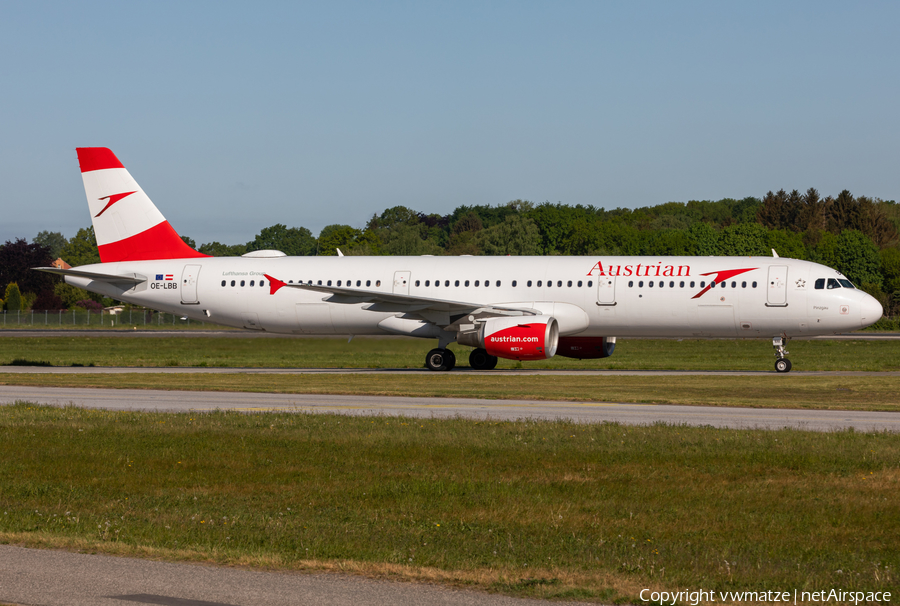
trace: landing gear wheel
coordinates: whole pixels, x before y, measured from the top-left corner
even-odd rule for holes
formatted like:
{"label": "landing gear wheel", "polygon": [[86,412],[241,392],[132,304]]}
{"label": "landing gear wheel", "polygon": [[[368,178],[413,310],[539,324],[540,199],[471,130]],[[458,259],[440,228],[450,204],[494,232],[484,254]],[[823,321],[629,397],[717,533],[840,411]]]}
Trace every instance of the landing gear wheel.
{"label": "landing gear wheel", "polygon": [[455,367],[456,363],[456,357],[453,351],[448,349],[444,349],[445,357],[445,366],[447,371],[451,370]]}
{"label": "landing gear wheel", "polygon": [[790,371],[792,367],[790,360],[786,358],[781,358],[775,361],[775,368],[778,373],[786,373]]}
{"label": "landing gear wheel", "polygon": [[436,348],[428,352],[425,363],[428,369],[434,371],[443,371],[451,369],[455,363],[455,356],[446,349]]}
{"label": "landing gear wheel", "polygon": [[472,368],[478,370],[490,370],[495,368],[498,362],[498,358],[489,354],[483,349],[475,349],[470,354],[469,359],[469,363]]}

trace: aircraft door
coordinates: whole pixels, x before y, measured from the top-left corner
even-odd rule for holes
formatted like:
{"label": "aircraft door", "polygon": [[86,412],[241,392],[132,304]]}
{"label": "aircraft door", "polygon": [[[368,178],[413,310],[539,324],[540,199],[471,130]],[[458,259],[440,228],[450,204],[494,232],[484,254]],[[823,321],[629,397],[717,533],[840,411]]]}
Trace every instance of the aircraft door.
{"label": "aircraft door", "polygon": [[409,295],[409,284],[411,275],[411,271],[395,271],[394,276],[393,288],[392,292],[398,294],[402,294]]}
{"label": "aircraft door", "polygon": [[615,290],[616,276],[598,276],[598,286],[597,305],[616,305],[615,294]]}
{"label": "aircraft door", "polygon": [[199,304],[197,292],[197,283],[201,265],[186,265],[183,270],[181,287],[181,300],[182,304]]}
{"label": "aircraft door", "polygon": [[786,307],[787,278],[788,266],[770,266],[768,271],[767,294],[767,301],[766,305],[770,307]]}

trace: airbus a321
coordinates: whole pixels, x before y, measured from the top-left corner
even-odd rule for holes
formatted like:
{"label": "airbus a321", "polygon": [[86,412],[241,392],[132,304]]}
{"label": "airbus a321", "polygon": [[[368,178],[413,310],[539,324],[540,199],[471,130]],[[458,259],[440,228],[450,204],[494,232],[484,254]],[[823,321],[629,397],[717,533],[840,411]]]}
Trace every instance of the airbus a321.
{"label": "airbus a321", "polygon": [[882,305],[834,269],[811,262],[776,257],[588,257],[354,256],[290,257],[277,250],[258,250],[239,257],[209,257],[187,246],[110,149],[77,148],[77,153],[102,263],[66,269],[39,268],[65,277],[66,283],[119,300],[199,320],[274,333],[322,335],[404,335],[438,340],[425,357],[426,368],[436,371],[451,370],[457,364],[450,343],[472,347],[468,362],[473,369],[492,370],[499,359],[540,360],[558,356],[583,359],[604,358],[613,354],[617,337],[706,338],[772,338],[778,373],[791,371],[786,349],[787,339],[852,331],[869,326],[882,316]]}

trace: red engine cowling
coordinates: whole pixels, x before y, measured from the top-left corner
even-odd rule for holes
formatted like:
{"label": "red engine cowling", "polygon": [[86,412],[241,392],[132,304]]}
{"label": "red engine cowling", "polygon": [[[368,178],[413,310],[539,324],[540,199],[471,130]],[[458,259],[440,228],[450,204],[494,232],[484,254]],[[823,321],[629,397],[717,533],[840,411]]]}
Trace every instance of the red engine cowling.
{"label": "red engine cowling", "polygon": [[491,355],[507,359],[526,360],[548,359],[555,355],[559,339],[558,321],[551,316],[533,316],[529,317],[518,316],[510,317],[491,318],[481,323],[476,331],[467,334],[461,333],[458,340],[461,344],[483,348]]}
{"label": "red engine cowling", "polygon": [[557,355],[570,358],[585,359],[594,359],[605,358],[611,356],[615,348],[615,337],[561,337],[559,340]]}

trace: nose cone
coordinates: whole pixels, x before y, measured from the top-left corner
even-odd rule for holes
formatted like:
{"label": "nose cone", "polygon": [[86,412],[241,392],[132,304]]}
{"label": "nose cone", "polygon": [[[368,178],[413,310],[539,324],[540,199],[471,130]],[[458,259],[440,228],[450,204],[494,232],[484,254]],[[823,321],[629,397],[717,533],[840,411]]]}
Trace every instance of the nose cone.
{"label": "nose cone", "polygon": [[873,297],[866,294],[861,301],[861,323],[863,327],[873,324],[881,318],[883,313],[883,309],[880,303]]}

